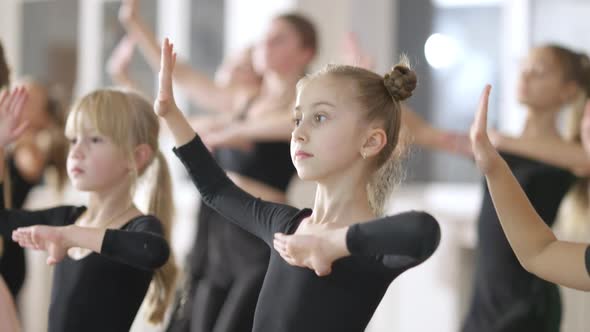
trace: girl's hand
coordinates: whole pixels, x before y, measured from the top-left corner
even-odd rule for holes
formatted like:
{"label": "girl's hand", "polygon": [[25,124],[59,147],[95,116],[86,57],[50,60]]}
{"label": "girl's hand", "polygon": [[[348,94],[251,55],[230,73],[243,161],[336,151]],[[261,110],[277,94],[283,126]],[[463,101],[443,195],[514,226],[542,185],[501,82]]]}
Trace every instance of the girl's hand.
{"label": "girl's hand", "polygon": [[133,56],[135,45],[135,41],[126,34],[120,41],[111,55],[106,65],[108,74],[114,78],[126,76],[128,75],[129,64],[130,64]]}
{"label": "girl's hand", "polygon": [[122,0],[122,2],[121,6],[119,10],[119,21],[124,25],[128,23],[134,19],[137,15],[138,9],[138,4],[137,0]]}
{"label": "girl's hand", "polygon": [[0,93],[0,148],[4,148],[9,144],[15,141],[25,130],[27,128],[28,122],[21,119],[23,110],[28,96],[26,89],[23,87],[18,87],[10,92],[3,90]]}
{"label": "girl's hand", "polygon": [[318,276],[325,276],[330,274],[332,270],[332,265],[334,261],[349,254],[345,242],[345,235],[348,228],[341,228],[343,229],[325,231],[317,234],[293,235],[287,235],[280,233],[275,234],[273,245],[275,249],[287,263],[294,266],[305,267],[315,271]]}
{"label": "girl's hand", "polygon": [[443,132],[438,138],[438,144],[440,149],[448,152],[472,159],[473,158],[473,154],[469,137],[467,134],[460,133],[454,132]]}
{"label": "girl's hand", "polygon": [[173,86],[173,81],[172,77],[176,60],[176,54],[173,50],[173,45],[169,42],[168,38],[166,38],[161,48],[161,62],[159,74],[159,90],[158,95],[154,104],[154,108],[157,115],[161,117],[165,117],[173,110],[178,110],[174,99]]}
{"label": "girl's hand", "polygon": [[16,229],[12,234],[12,239],[24,248],[47,251],[49,256],[46,261],[48,265],[53,265],[61,261],[66,255],[69,248],[64,233],[65,227],[58,227],[39,225]]}
{"label": "girl's hand", "polygon": [[501,159],[501,157],[488,137],[487,126],[487,119],[489,95],[491,90],[491,86],[487,84],[482,93],[476,115],[470,131],[470,137],[474,158],[477,165],[484,174],[485,175],[489,174],[495,167]]}
{"label": "girl's hand", "polygon": [[348,32],[345,38],[343,45],[343,51],[344,59],[345,63],[351,65],[371,70],[374,68],[375,64],[373,57],[368,54],[364,51],[360,45],[359,39],[356,34],[352,32]]}

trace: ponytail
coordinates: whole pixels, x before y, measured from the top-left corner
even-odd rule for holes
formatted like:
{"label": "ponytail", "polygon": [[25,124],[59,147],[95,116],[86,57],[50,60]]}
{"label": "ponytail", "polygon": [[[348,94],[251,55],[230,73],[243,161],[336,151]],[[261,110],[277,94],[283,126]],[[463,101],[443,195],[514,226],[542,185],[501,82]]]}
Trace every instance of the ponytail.
{"label": "ponytail", "polygon": [[[167,242],[171,244],[171,235],[173,215],[172,184],[168,166],[165,158],[159,149],[153,162],[157,168],[155,181],[151,181],[152,185],[149,191],[149,198],[148,213],[157,216],[161,222],[164,230],[164,236]],[[156,324],[163,321],[167,308],[171,302],[178,271],[176,266],[174,257],[171,250],[170,258],[164,265],[156,271],[146,298],[149,307],[149,322]]]}

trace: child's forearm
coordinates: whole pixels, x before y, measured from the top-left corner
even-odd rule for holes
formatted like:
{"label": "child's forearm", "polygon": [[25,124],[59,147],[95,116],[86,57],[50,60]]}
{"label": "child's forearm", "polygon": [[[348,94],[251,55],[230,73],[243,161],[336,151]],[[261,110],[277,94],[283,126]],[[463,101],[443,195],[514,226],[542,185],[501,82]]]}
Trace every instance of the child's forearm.
{"label": "child's forearm", "polygon": [[184,145],[191,141],[195,136],[195,132],[185,117],[179,109],[176,108],[170,111],[163,117],[174,138],[176,147],[179,147]]}
{"label": "child's forearm", "polygon": [[64,241],[66,249],[74,247],[88,249],[97,253],[101,252],[102,245],[106,230],[99,228],[82,227],[75,225],[71,225],[69,226],[61,227],[60,231]]}

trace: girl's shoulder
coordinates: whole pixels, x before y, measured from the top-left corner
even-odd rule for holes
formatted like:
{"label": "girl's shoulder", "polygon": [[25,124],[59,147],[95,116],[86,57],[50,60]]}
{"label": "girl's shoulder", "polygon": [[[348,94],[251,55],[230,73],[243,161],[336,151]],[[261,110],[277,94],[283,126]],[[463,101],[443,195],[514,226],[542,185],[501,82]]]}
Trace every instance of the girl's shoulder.
{"label": "girl's shoulder", "polygon": [[161,220],[157,217],[153,215],[149,214],[142,214],[132,218],[125,224],[121,228],[122,230],[137,231],[147,231],[159,234],[163,234],[163,225]]}

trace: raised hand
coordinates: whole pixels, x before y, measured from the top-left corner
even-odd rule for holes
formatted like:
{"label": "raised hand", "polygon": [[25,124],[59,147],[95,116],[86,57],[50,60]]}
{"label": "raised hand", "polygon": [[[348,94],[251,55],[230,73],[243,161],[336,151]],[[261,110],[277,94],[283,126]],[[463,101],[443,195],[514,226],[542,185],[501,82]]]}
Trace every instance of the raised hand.
{"label": "raised hand", "polygon": [[474,158],[477,165],[484,174],[485,175],[490,173],[498,163],[501,157],[488,137],[487,126],[487,120],[489,97],[491,89],[491,85],[486,85],[482,93],[476,115],[470,131],[470,137]]}
{"label": "raised hand", "polygon": [[155,111],[158,116],[164,117],[172,110],[178,109],[177,108],[174,98],[173,85],[173,73],[176,60],[176,53],[174,52],[173,45],[169,42],[168,38],[166,38],[161,48],[161,58],[159,76],[159,90],[154,106]]}
{"label": "raised hand", "polygon": [[3,148],[14,141],[23,133],[29,123],[21,119],[23,110],[28,96],[26,89],[23,87],[19,87],[9,92],[3,89],[0,93],[0,148]]}
{"label": "raised hand", "polygon": [[138,12],[138,1],[136,0],[122,0],[122,2],[121,6],[119,10],[119,20],[122,24],[126,24],[128,23],[136,17]]}
{"label": "raised hand", "polygon": [[126,77],[128,74],[129,65],[132,59],[135,47],[135,41],[126,34],[120,41],[116,47],[113,51],[110,57],[107,62],[107,71],[111,77],[115,80],[117,80],[122,77]]}
{"label": "raised hand", "polygon": [[[337,237],[344,238],[346,229],[331,231],[324,231],[323,233],[286,235],[281,233],[276,233],[274,238],[273,245],[282,258],[290,265],[308,268],[312,270],[319,276],[325,276],[330,274],[332,270],[332,265],[335,260],[345,256],[347,252],[347,248],[339,248],[335,242],[329,239]],[[336,243],[340,242],[344,244],[344,241],[336,241]]]}
{"label": "raised hand", "polygon": [[473,158],[473,154],[470,139],[468,135],[466,134],[455,132],[444,132],[440,135],[438,143],[441,150],[456,154],[458,154],[465,157],[469,158]]}
{"label": "raised hand", "polygon": [[23,228],[19,228],[13,231],[12,238],[15,242],[18,242],[21,247],[39,250],[47,251],[49,256],[46,261],[48,265],[53,265],[61,261],[67,253],[68,247],[62,232],[64,227],[56,227],[50,226],[39,225]]}
{"label": "raised hand", "polygon": [[348,32],[345,37],[343,45],[343,54],[345,63],[351,65],[356,66],[370,70],[372,70],[375,65],[375,62],[372,56],[371,56],[364,51],[360,45],[359,39],[356,34],[352,32]]}

